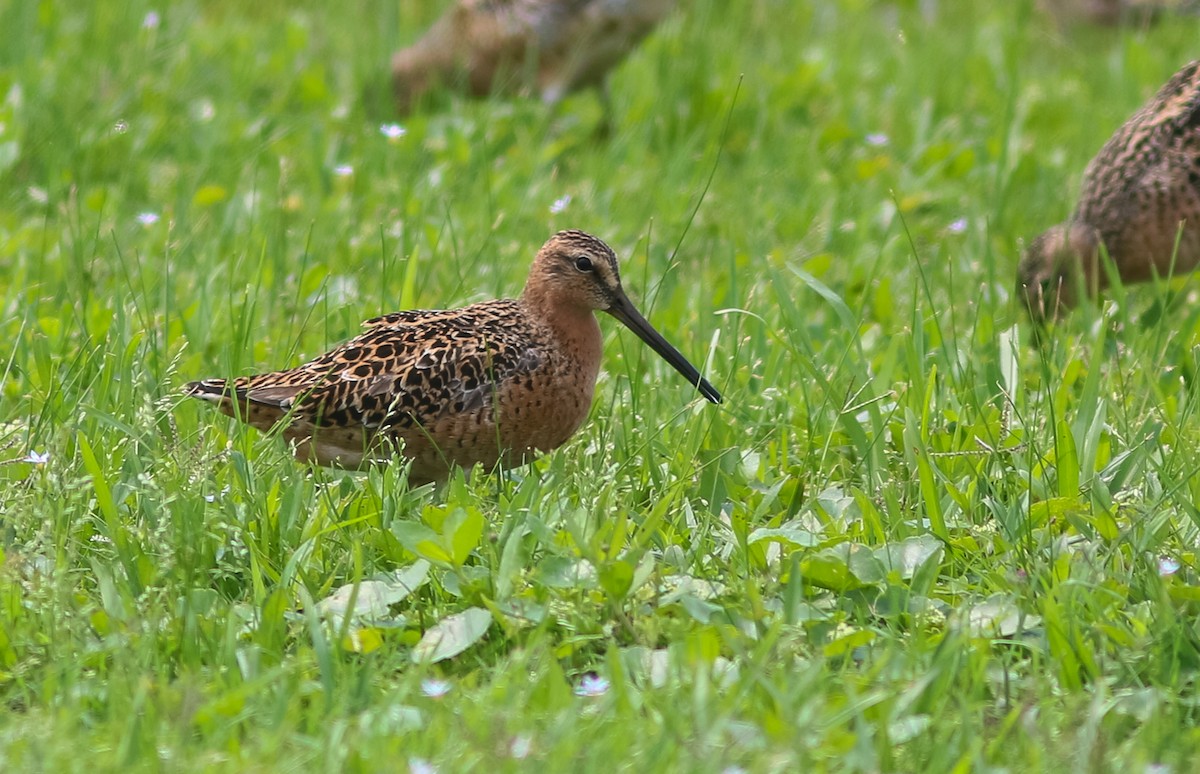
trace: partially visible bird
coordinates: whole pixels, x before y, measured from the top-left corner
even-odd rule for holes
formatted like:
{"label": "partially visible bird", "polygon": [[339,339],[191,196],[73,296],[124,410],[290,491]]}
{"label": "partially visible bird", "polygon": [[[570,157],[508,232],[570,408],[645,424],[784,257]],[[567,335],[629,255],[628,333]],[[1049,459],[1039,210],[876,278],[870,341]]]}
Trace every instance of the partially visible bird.
{"label": "partially visible bird", "polygon": [[1082,22],[1110,26],[1129,24],[1147,26],[1168,13],[1194,13],[1197,9],[1197,0],[1040,0],[1039,5],[1063,24]]}
{"label": "partially visible bird", "polygon": [[521,298],[487,301],[448,311],[402,311],[365,321],[365,332],[328,353],[295,368],[229,380],[208,379],[187,384],[185,393],[215,403],[221,411],[263,430],[282,423],[282,434],[294,444],[296,457],[326,465],[360,467],[387,456],[392,447],[413,460],[409,480],[416,484],[445,478],[452,466],[519,464],[535,452],[556,449],[572,436],[589,413],[602,355],[602,338],[595,312],[605,311],[629,327],[713,403],[722,401],[719,392],[635,309],[621,286],[616,255],[604,242],[586,233],[572,230],[554,234],[537,253]]}
{"label": "partially visible bird", "polygon": [[588,87],[605,87],[607,74],[676,6],[676,0],[457,0],[417,42],[393,55],[391,66],[393,88],[398,109],[405,114],[427,93],[438,86],[461,87],[473,96],[484,97],[494,93],[536,93],[545,103],[556,104],[569,92]]}
{"label": "partially visible bird", "polygon": [[1100,259],[1103,246],[1123,283],[1144,281],[1156,276],[1189,272],[1200,263],[1200,61],[1193,61],[1174,74],[1155,96],[1116,131],[1085,170],[1078,205],[1067,222],[1054,226],[1033,240],[1017,270],[1017,298],[1036,320],[1054,317],[1075,304],[1078,285],[1093,294],[1108,286],[1108,276]]}

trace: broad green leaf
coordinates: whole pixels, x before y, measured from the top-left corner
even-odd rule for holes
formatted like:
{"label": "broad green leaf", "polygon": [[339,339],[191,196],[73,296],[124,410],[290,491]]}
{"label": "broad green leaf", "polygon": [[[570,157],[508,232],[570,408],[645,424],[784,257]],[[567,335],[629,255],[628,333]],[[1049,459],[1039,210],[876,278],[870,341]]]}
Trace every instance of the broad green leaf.
{"label": "broad green leaf", "polygon": [[91,477],[98,504],[110,530],[110,538],[119,539],[119,524],[117,507],[108,480],[101,467],[86,436],[81,431],[77,436],[77,442],[86,470]]}
{"label": "broad green leaf", "polygon": [[342,648],[347,651],[363,654],[371,653],[383,645],[383,639],[379,630],[374,628],[368,628],[352,627],[342,640]]}
{"label": "broad green leaf", "polygon": [[854,577],[866,584],[878,583],[886,579],[890,568],[880,560],[880,556],[886,551],[886,547],[877,552],[869,547],[859,544],[847,544],[847,564]]}
{"label": "broad green leaf", "polygon": [[602,587],[613,601],[618,602],[624,599],[630,588],[633,580],[634,569],[626,560],[617,560],[608,563],[600,568],[599,579]]}
{"label": "broad green leaf", "polygon": [[856,648],[870,644],[876,639],[876,635],[873,631],[866,629],[860,629],[830,641],[824,646],[823,651],[824,655],[831,658],[848,655]]}
{"label": "broad green leaf", "polygon": [[547,586],[554,588],[579,588],[583,589],[596,587],[597,575],[595,568],[586,560],[569,557],[548,557],[539,564],[539,576],[542,583]]}
{"label": "broad green leaf", "polygon": [[473,607],[443,619],[427,631],[412,651],[412,661],[419,663],[433,663],[454,657],[473,645],[483,637],[492,623],[492,613],[485,608]]}
{"label": "broad green leaf", "polygon": [[1023,631],[1038,627],[1041,623],[1041,617],[1033,614],[1024,614],[1013,599],[1002,595],[994,595],[988,599],[967,609],[964,620],[970,632],[975,636],[990,637],[1011,637]]}
{"label": "broad green leaf", "polygon": [[944,544],[932,535],[925,534],[908,538],[898,543],[891,543],[876,550],[875,556],[880,563],[890,571],[898,572],[901,578],[909,580],[930,558],[944,551]]}
{"label": "broad green leaf", "polygon": [[817,547],[824,541],[809,531],[794,525],[797,522],[791,522],[776,528],[760,528],[753,531],[747,539],[747,544],[754,544],[761,541],[778,542],[804,547]]}
{"label": "broad green leaf", "polygon": [[689,594],[681,596],[678,602],[690,616],[700,623],[707,624],[711,621],[713,615],[721,613],[724,613],[724,609],[719,605],[698,598]]}
{"label": "broad green leaf", "polygon": [[452,551],[452,560],[456,566],[461,566],[479,544],[486,526],[486,519],[478,509],[473,507],[461,509],[451,516],[446,522],[447,542]]}
{"label": "broad green leaf", "polygon": [[451,565],[453,557],[440,543],[439,535],[423,524],[409,521],[397,521],[392,526],[392,532],[402,545],[411,552],[423,558],[440,565],[447,566]]}
{"label": "broad green leaf", "polygon": [[864,585],[850,570],[845,552],[837,553],[833,550],[826,550],[803,559],[800,568],[802,578],[810,584],[836,591],[847,591]]}
{"label": "broad green leaf", "polygon": [[1080,472],[1074,437],[1070,427],[1064,419],[1058,423],[1057,428],[1055,454],[1059,497],[1074,498],[1078,496],[1080,487]]}
{"label": "broad green leaf", "polygon": [[[326,617],[341,620],[349,616],[356,618],[375,619],[390,617],[390,607],[401,601],[427,580],[430,565],[428,561],[419,560],[411,566],[391,577],[363,581],[358,584],[349,584],[342,586],[317,604],[318,611]],[[353,610],[349,609],[353,597]]]}

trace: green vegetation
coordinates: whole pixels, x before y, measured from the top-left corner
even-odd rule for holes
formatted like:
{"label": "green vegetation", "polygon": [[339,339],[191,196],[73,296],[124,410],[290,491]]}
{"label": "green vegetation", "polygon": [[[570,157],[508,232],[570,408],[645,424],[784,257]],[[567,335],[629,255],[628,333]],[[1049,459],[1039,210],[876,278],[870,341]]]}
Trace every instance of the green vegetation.
{"label": "green vegetation", "polygon": [[[1057,29],[1027,3],[692,0],[614,74],[612,137],[597,139],[602,102],[585,93],[550,111],[534,101],[459,102],[399,122],[373,102],[389,50],[412,39],[442,6],[382,0],[310,2],[0,0],[0,448],[0,770],[505,770],[886,771],[1189,770],[1200,751],[1195,684],[1199,674],[1200,304],[1190,281],[1118,291],[1067,319],[1038,351],[1010,290],[1020,242],[1068,215],[1083,167],[1111,132],[1179,66],[1194,56],[1200,22],[1180,19],[1148,30]],[[582,227],[608,240],[622,256],[627,289],[655,324],[708,372],[727,403],[710,407],[627,331],[606,319],[607,359],[591,420],[567,446],[522,469],[409,491],[400,464],[358,475],[297,465],[281,441],[244,428],[178,393],[187,379],[285,366],[354,334],[361,319],[398,308],[450,306],[519,291],[534,251],[553,230]]]}

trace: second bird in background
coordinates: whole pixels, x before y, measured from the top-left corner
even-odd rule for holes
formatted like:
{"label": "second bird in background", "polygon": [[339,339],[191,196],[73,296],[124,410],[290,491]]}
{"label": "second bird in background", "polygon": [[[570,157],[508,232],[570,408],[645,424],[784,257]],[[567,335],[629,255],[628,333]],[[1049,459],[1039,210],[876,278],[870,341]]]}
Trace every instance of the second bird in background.
{"label": "second bird in background", "polygon": [[1173,75],[1154,97],[1117,130],[1086,168],[1078,203],[1072,217],[1035,238],[1018,266],[1017,297],[1036,321],[1055,317],[1076,304],[1078,286],[1092,295],[1108,286],[1108,273],[1101,260],[1101,250],[1105,250],[1123,283],[1138,282],[1193,270],[1200,261],[1200,61],[1193,61]]}
{"label": "second bird in background", "polygon": [[607,75],[676,5],[676,0],[457,0],[418,41],[394,54],[391,65],[393,90],[399,111],[408,112],[431,90],[440,86],[463,89],[473,96],[484,97],[493,94],[534,93],[546,103],[556,104],[569,92],[588,87],[605,87]]}

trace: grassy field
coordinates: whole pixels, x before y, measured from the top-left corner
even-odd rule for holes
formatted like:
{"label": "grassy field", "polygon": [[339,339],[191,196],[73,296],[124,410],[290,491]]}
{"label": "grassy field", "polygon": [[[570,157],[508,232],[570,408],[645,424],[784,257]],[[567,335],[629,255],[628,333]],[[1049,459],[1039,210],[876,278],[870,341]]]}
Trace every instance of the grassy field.
{"label": "grassy field", "polygon": [[[1200,751],[1200,555],[1200,306],[1194,281],[1117,291],[1062,323],[1039,351],[1012,295],[1020,244],[1069,214],[1083,167],[1112,131],[1195,51],[1200,22],[1179,19],[1149,30],[1058,28],[1025,3],[692,0],[615,73],[611,137],[598,140],[601,101],[583,93],[552,111],[533,101],[459,102],[398,121],[374,100],[388,54],[437,16],[441,3],[0,0],[0,556],[0,769],[10,771],[203,770],[1067,771],[1187,772]],[[449,306],[519,292],[534,251],[551,232],[571,226],[595,232],[619,250],[630,296],[727,396],[721,407],[706,404],[632,335],[606,319],[606,362],[590,421],[568,445],[523,469],[411,490],[399,464],[356,475],[295,464],[282,441],[239,426],[178,392],[187,379],[288,366],[352,335],[363,318],[400,308]]]}

